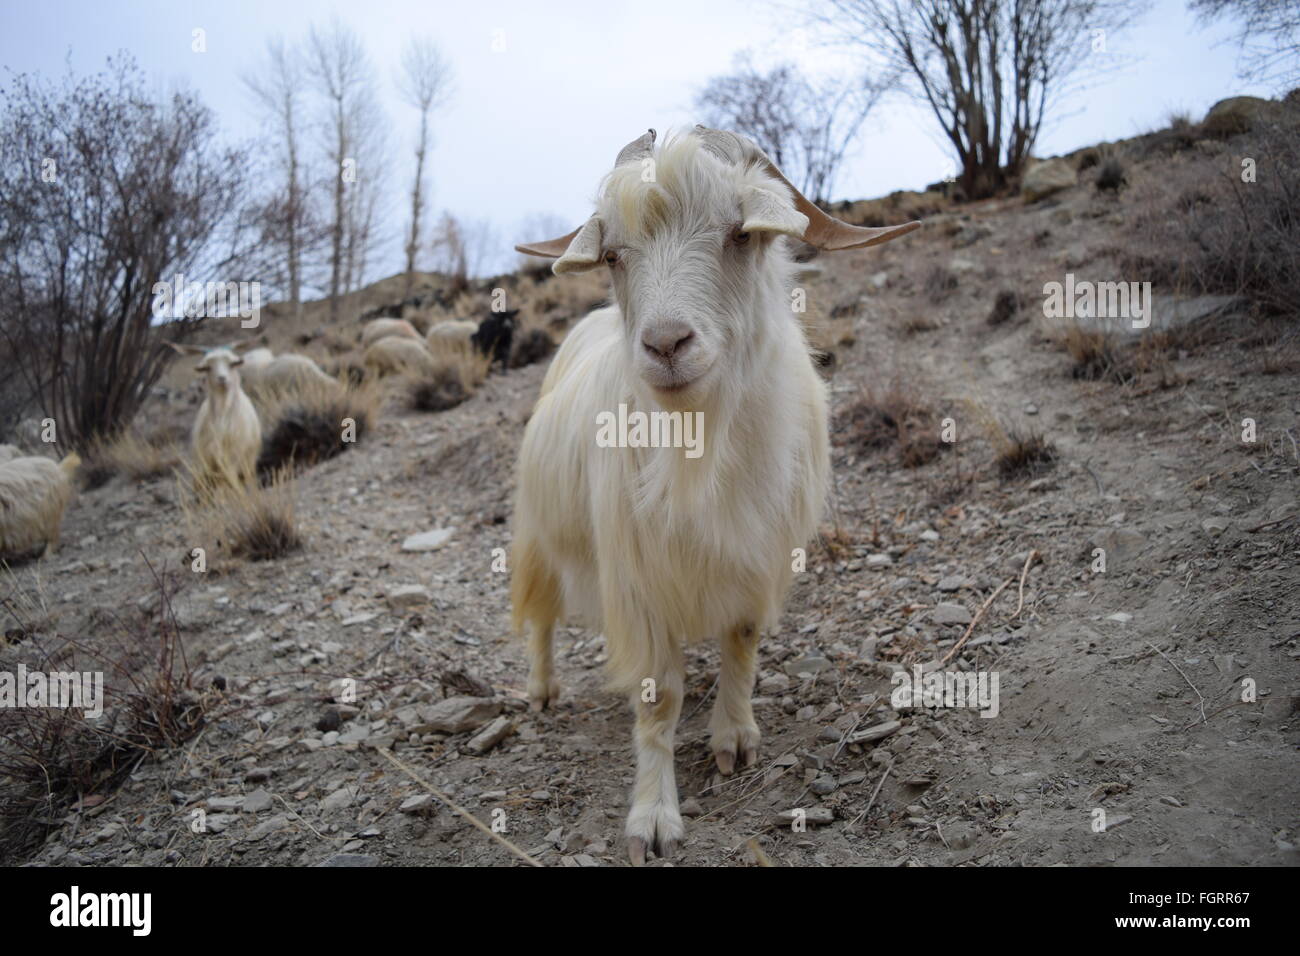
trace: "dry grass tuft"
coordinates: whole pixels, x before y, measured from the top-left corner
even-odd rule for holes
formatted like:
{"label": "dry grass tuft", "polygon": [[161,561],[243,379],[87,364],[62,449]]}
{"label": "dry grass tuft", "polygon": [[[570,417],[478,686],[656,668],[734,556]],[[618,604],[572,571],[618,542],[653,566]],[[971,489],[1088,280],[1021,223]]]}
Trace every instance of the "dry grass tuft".
{"label": "dry grass tuft", "polygon": [[990,435],[995,451],[995,464],[1001,477],[1006,480],[1037,476],[1053,466],[1059,455],[1055,446],[1040,433],[1032,431],[1006,430],[998,428]]}
{"label": "dry grass tuft", "polygon": [[949,298],[959,285],[959,280],[956,274],[942,265],[935,265],[926,273],[923,283],[923,289],[930,301],[937,304]]}
{"label": "dry grass tuft", "polygon": [[[8,671],[21,659],[31,671],[49,672],[54,659],[60,672],[101,674],[103,715],[97,719],[86,716],[83,708],[39,707],[0,708],[0,862],[15,863],[39,849],[46,835],[62,826],[75,801],[84,809],[100,804],[145,760],[177,747],[195,735],[222,705],[218,692],[195,690],[193,675],[170,604],[171,575],[154,573],[158,590],[152,611],[139,615],[104,611],[93,645],[56,635],[42,652],[19,645],[13,652],[26,656],[5,664]],[[5,609],[24,632],[35,633],[40,623],[22,619],[30,600],[5,600]],[[137,602],[127,601],[123,607],[135,609]]]}
{"label": "dry grass tuft", "polygon": [[254,561],[275,560],[299,549],[303,543],[296,529],[294,493],[295,487],[288,468],[275,472],[267,484],[256,486],[225,486],[203,489],[201,493],[181,495],[182,508],[192,541],[209,553],[223,551],[233,557]]}
{"label": "dry grass tuft", "polygon": [[373,382],[357,386],[330,386],[313,383],[297,389],[272,393],[261,397],[258,410],[263,422],[263,444],[257,467],[264,479],[280,469],[309,467],[348,450],[363,439],[377,420],[382,397],[379,388]]}
{"label": "dry grass tuft", "polygon": [[556,350],[555,342],[549,333],[543,328],[534,327],[522,330],[515,338],[508,366],[513,369],[519,368],[545,360]]}
{"label": "dry grass tuft", "polygon": [[1130,363],[1110,336],[1100,331],[1082,329],[1077,324],[1070,324],[1065,330],[1062,343],[1074,362],[1070,376],[1076,379],[1091,381],[1110,381],[1120,384],[1129,384],[1135,379],[1135,373]]}
{"label": "dry grass tuft", "polygon": [[834,417],[833,430],[835,440],[840,446],[856,452],[873,452],[892,447],[897,449],[900,461],[904,467],[915,468],[934,460],[946,446],[941,440],[937,418],[915,390],[898,378],[887,386],[865,386],[856,398],[840,409]]}
{"label": "dry grass tuft", "polygon": [[403,380],[408,403],[413,410],[428,412],[441,412],[457,406],[470,398],[475,387],[468,382],[461,369],[462,363],[449,357],[437,361],[431,368],[407,373]]}
{"label": "dry grass tuft", "polygon": [[1016,317],[1020,312],[1023,306],[1021,297],[1014,290],[1004,289],[998,292],[994,305],[986,319],[986,323],[991,326],[999,326]]}
{"label": "dry grass tuft", "polygon": [[179,466],[182,458],[182,443],[173,432],[158,431],[146,437],[132,428],[111,439],[95,439],[87,450],[82,482],[89,490],[102,485],[119,473],[135,481],[148,481],[169,475]]}

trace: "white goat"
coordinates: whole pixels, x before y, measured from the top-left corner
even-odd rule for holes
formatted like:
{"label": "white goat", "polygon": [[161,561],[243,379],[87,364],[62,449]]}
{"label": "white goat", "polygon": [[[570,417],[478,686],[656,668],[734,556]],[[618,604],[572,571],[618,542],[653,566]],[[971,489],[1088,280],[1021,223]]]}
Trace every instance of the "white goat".
{"label": "white goat", "polygon": [[[595,215],[567,237],[516,247],[522,253],[556,258],[556,274],[609,267],[617,305],[591,313],[566,338],[546,376],[520,452],[513,550],[512,604],[515,629],[530,624],[528,693],[535,710],[557,699],[551,640],[555,623],[566,612],[581,614],[605,633],[612,686],[629,695],[635,714],[636,780],[626,830],[630,858],[639,865],[650,850],[667,857],[683,835],[673,763],[674,737],[684,694],[683,644],[701,639],[720,638],[722,657],[720,684],[710,723],[712,751],[723,775],[753,761],[760,735],[750,703],[758,635],[777,618],[792,577],[794,554],[816,531],[829,477],[827,402],[790,297],[795,269],[784,236],[797,236],[825,250],[878,244],[918,227],[857,228],[828,216],[797,192],[754,144],[738,135],[699,128],[654,150],[654,130],[625,147],[599,193]],[[671,447],[606,447],[597,426],[623,414],[621,407],[671,423],[701,425],[699,453]]]}
{"label": "white goat", "polygon": [[0,464],[20,457],[24,457],[24,453],[16,446],[9,444],[0,444]]}
{"label": "white goat", "polygon": [[478,330],[478,324],[469,320],[445,320],[431,327],[425,340],[431,353],[436,356],[464,354],[469,354],[472,350],[471,339]]}
{"label": "white goat", "polygon": [[390,373],[397,373],[431,368],[434,363],[432,355],[422,340],[396,336],[392,336],[376,341],[364,350],[363,363],[368,374],[381,377]]}
{"label": "white goat", "polygon": [[419,333],[410,322],[404,319],[388,318],[377,318],[366,323],[362,330],[360,343],[363,350],[376,342],[388,337],[394,336],[417,340],[423,339]]}
{"label": "white goat", "polygon": [[247,348],[247,343],[209,348],[168,343],[177,353],[203,356],[194,368],[206,376],[207,394],[198,411],[191,437],[195,482],[203,485],[256,483],[256,463],[261,447],[261,423],[252,402],[242,388],[239,367],[243,362],[240,352]]}
{"label": "white goat", "polygon": [[10,560],[43,547],[45,556],[57,550],[63,515],[73,490],[72,478],[80,464],[80,457],[74,451],[57,463],[45,457],[12,457],[0,462],[0,559]]}
{"label": "white goat", "polygon": [[329,387],[339,385],[338,381],[327,374],[309,357],[293,353],[274,355],[267,348],[257,348],[245,354],[242,369],[242,381],[245,386],[256,391],[280,390],[285,391],[297,390],[312,385]]}

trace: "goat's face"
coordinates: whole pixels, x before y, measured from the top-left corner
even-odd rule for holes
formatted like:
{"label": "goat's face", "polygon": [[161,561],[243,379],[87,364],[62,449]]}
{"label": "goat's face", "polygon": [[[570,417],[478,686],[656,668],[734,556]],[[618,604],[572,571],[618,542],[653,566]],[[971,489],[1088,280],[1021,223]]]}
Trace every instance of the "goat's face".
{"label": "goat's face", "polygon": [[206,352],[195,366],[196,370],[205,374],[209,391],[222,395],[239,384],[239,375],[237,367],[243,364],[243,358],[231,349],[217,348]]}
{"label": "goat's face", "polygon": [[615,295],[624,317],[628,357],[640,378],[660,400],[670,404],[693,403],[708,396],[739,352],[762,334],[758,324],[768,320],[757,302],[782,270],[772,270],[772,257],[787,258],[779,230],[751,226],[755,193],[790,219],[789,232],[805,225],[783,186],[754,167],[729,165],[688,138],[669,143],[658,155],[648,182],[641,165],[621,165],[607,178],[594,219],[599,236],[598,261],[610,271]]}
{"label": "goat's face", "polygon": [[672,221],[647,236],[627,235],[616,221],[605,242],[603,258],[611,275],[614,292],[624,317],[629,358],[643,381],[662,396],[706,392],[722,359],[748,332],[759,271],[771,241],[742,231],[737,216],[725,214],[705,220]]}

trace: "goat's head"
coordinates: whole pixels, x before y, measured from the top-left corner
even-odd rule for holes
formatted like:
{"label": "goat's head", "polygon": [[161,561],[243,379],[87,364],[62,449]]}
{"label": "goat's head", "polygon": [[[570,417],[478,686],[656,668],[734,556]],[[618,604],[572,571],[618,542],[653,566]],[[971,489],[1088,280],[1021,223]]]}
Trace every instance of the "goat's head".
{"label": "goat's head", "polygon": [[624,147],[599,192],[596,212],[583,226],[564,237],[515,247],[523,253],[557,259],[552,269],[558,274],[608,267],[625,321],[629,354],[641,378],[663,402],[691,401],[708,390],[721,356],[731,353],[763,331],[755,325],[767,319],[756,306],[759,296],[788,295],[790,257],[783,237],[796,237],[827,251],[879,244],[918,228],[919,222],[884,228],[856,227],[829,216],[800,194],[756,145],[743,136],[698,126],[688,135],[669,138],[656,150],[654,129]]}
{"label": "goat's head", "polygon": [[192,345],[167,342],[169,346],[181,355],[196,355],[201,357],[193,368],[205,375],[209,391],[220,395],[239,385],[239,376],[237,367],[243,364],[244,360],[241,353],[252,347],[256,342],[248,341],[229,346],[218,346],[207,348]]}

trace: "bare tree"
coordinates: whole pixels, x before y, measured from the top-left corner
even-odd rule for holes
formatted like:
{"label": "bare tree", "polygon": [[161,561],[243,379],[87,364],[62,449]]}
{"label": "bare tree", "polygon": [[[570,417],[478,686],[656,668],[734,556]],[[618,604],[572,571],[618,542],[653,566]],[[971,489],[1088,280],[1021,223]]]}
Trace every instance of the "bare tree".
{"label": "bare tree", "polygon": [[111,59],[104,73],[55,85],[31,75],[13,75],[0,95],[0,331],[9,359],[43,414],[54,419],[58,440],[80,448],[97,436],[109,436],[129,424],[167,363],[161,338],[183,338],[217,303],[189,298],[178,315],[159,311],[159,284],[166,284],[178,305],[189,290],[175,289],[174,277],[221,282],[224,302],[217,310],[230,314],[227,285],[257,274],[255,235],[244,213],[246,151],[219,146],[213,114],[191,94],[181,92],[160,103],[147,96],[141,73],[129,59]]}
{"label": "bare tree", "polygon": [[804,194],[820,202],[827,201],[843,159],[869,113],[893,84],[893,79],[875,80],[869,77],[854,79],[813,81],[791,64],[779,64],[764,72],[754,67],[749,51],[736,55],[732,73],[711,79],[696,96],[694,104],[707,125],[743,133],[753,139]]}
{"label": "bare tree", "polygon": [[363,173],[374,175],[374,170],[363,170],[358,155],[361,144],[359,124],[373,106],[373,71],[359,38],[351,31],[336,21],[327,32],[313,28],[309,31],[306,71],[325,103],[326,155],[332,178],[332,208],[330,226],[330,277],[329,282],[330,322],[339,320],[340,296],[349,280],[347,259],[349,210],[348,197],[349,189]]}
{"label": "bare tree", "polygon": [[1248,81],[1274,82],[1285,88],[1300,82],[1300,4],[1293,0],[1191,0],[1190,8],[1204,22],[1228,18],[1237,22],[1233,39],[1240,45],[1239,75]]}
{"label": "bare tree", "polygon": [[405,247],[406,259],[406,274],[403,296],[409,296],[414,280],[416,255],[420,245],[424,199],[424,171],[431,138],[430,121],[432,114],[449,99],[452,74],[451,68],[436,45],[427,38],[413,38],[403,53],[397,87],[407,103],[419,112],[420,122],[415,154],[416,164],[412,193],[411,218]]}
{"label": "bare tree", "polygon": [[247,75],[243,80],[256,103],[273,125],[272,139],[282,167],[283,185],[276,189],[264,210],[268,225],[268,240],[280,237],[285,249],[288,297],[295,317],[302,316],[302,263],[304,246],[310,229],[307,186],[303,168],[301,135],[303,122],[303,65],[300,55],[286,44],[282,37],[268,41],[265,62],[261,73]]}
{"label": "bare tree", "polygon": [[479,275],[492,263],[494,249],[499,247],[493,227],[486,220],[459,220],[450,211],[444,211],[435,229],[431,246],[433,270],[449,277],[453,292],[467,288],[469,279]]}
{"label": "bare tree", "polygon": [[1104,45],[1108,32],[1121,28],[1146,6],[1145,0],[822,0],[811,18],[842,44],[866,50],[886,66],[899,70],[912,92],[928,105],[957,155],[962,190],[969,199],[989,196],[1020,172],[1039,134],[1046,113],[1071,76],[1086,66],[1100,64],[1098,45]]}
{"label": "bare tree", "polygon": [[343,235],[343,293],[349,293],[363,286],[367,272],[367,266],[380,241],[378,226],[385,218],[384,192],[381,186],[384,181],[379,172],[387,167],[386,144],[389,140],[387,123],[370,87],[357,96],[349,123],[355,177],[349,185],[346,199]]}

